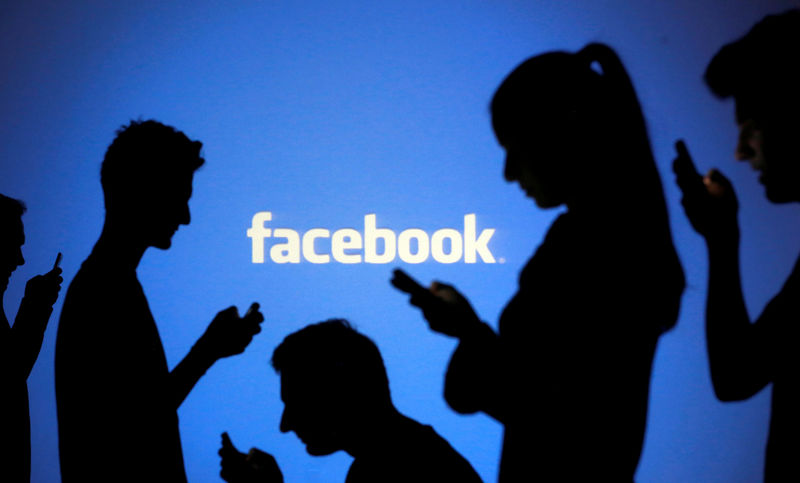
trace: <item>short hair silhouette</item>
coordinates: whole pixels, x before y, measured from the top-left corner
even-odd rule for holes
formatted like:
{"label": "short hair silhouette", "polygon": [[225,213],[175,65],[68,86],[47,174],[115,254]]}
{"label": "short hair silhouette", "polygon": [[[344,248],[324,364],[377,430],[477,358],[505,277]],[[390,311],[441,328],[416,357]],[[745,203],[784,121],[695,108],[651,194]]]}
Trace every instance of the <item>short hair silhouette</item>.
{"label": "short hair silhouette", "polygon": [[[705,82],[715,95],[721,98],[736,97],[737,101],[746,103],[745,108],[772,111],[776,109],[784,109],[788,95],[795,106],[800,100],[800,95],[796,87],[800,81],[796,60],[800,57],[800,10],[794,9],[781,14],[767,16],[759,22],[742,38],[726,45],[713,57],[705,72]],[[754,112],[754,116],[769,115],[773,112]]]}
{"label": "short hair silhouette", "polygon": [[26,209],[25,204],[20,200],[15,199],[2,194],[0,194],[0,226],[7,226],[9,222],[20,220]]}
{"label": "short hair silhouette", "polygon": [[[392,403],[385,366],[377,346],[372,340],[358,332],[345,319],[331,319],[307,326],[287,336],[273,352],[272,363],[281,380],[281,398],[285,406],[280,421],[280,432],[294,432],[311,456],[324,456],[342,450],[354,458],[346,477],[347,482],[438,482],[443,481],[480,482],[480,478],[469,463],[443,438],[431,427],[422,424],[400,413]],[[223,443],[220,453],[223,479],[230,482],[284,481],[274,458],[254,448],[246,455],[236,450],[227,434],[223,434]]]}
{"label": "short hair silhouette", "polygon": [[353,328],[346,319],[332,319],[310,325],[287,336],[273,352],[272,364],[277,373],[301,374],[304,378],[310,377],[321,385],[329,386],[342,393],[368,403],[391,404],[389,383],[382,357],[377,347],[373,341]]}
{"label": "short hair silhouette", "polygon": [[[134,121],[120,129],[107,151],[100,171],[106,206],[105,221],[99,238],[70,285],[63,304],[56,342],[55,370],[61,473],[63,483],[110,480],[145,481],[158,474],[157,481],[186,482],[177,410],[202,376],[220,359],[242,353],[260,328],[263,317],[255,303],[243,318],[233,306],[218,313],[186,356],[170,369],[156,322],[137,274],[142,257],[149,248],[168,249],[178,228],[191,222],[189,206],[194,173],[204,162],[200,154],[202,144],[172,127],[153,120]],[[122,455],[138,464],[126,466],[122,475],[117,475],[120,466],[115,455]],[[88,458],[86,448],[93,448]]]}
{"label": "short hair silhouette", "polygon": [[168,189],[174,185],[174,180],[186,174],[192,173],[205,163],[200,154],[202,142],[190,140],[183,132],[155,120],[145,121],[132,121],[118,130],[115,138],[105,153],[101,168],[101,179],[107,210],[112,196],[115,200],[123,198],[115,194],[133,190],[139,193],[139,197],[147,196],[147,191],[141,186],[156,187],[163,185]]}

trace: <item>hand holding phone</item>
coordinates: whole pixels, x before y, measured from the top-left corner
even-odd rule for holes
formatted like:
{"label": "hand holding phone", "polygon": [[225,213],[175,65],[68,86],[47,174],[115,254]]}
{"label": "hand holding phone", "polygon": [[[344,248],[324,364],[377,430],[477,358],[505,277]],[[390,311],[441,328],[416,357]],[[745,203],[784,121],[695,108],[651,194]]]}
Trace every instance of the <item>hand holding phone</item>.
{"label": "hand holding phone", "polygon": [[697,170],[693,160],[684,141],[679,139],[675,144],[677,155],[673,162],[673,170],[676,175],[676,181],[683,195],[681,201],[688,219],[695,230],[706,238],[734,240],[738,235],[738,223],[735,218],[739,207],[731,182],[721,172],[715,169],[710,170],[707,175],[701,176]]}
{"label": "hand holding phone", "polygon": [[433,282],[430,289],[426,288],[400,269],[394,269],[391,284],[400,290],[411,295],[410,300],[411,304],[421,309],[425,318],[428,322],[431,330],[453,337],[462,337],[477,324],[481,323],[468,301],[455,288],[450,285],[438,282]]}

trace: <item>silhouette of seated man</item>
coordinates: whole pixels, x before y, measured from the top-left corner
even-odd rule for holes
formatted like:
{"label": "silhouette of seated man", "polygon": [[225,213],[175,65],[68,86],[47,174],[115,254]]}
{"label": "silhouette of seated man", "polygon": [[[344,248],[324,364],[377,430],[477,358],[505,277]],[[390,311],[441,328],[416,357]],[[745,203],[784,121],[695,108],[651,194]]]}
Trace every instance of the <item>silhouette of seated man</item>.
{"label": "silhouette of seated man", "polygon": [[[800,452],[798,412],[800,408],[798,390],[798,340],[800,324],[800,260],[796,263],[788,280],[755,321],[751,323],[741,289],[739,262],[739,228],[737,218],[738,202],[731,183],[718,170],[711,170],[704,178],[698,174],[684,144],[678,141],[678,156],[673,164],[678,183],[683,192],[683,206],[693,227],[705,238],[709,256],[709,270],[706,317],[707,344],[713,387],[718,398],[724,401],[737,401],[750,398],[772,382],[771,419],[766,454],[765,481],[800,481],[800,468],[796,460]],[[733,97],[740,131],[736,153],[738,160],[747,161],[760,173],[759,180],[764,186],[767,199],[774,203],[800,202],[800,76],[796,68],[800,54],[800,10],[793,10],[781,15],[769,16],[757,24],[742,38],[721,48],[706,69],[705,79],[712,92],[721,98]]]}
{"label": "silhouette of seated man", "polygon": [[4,234],[0,239],[0,390],[2,394],[0,398],[0,480],[12,482],[28,482],[30,478],[30,426],[27,379],[39,354],[45,330],[60,289],[62,279],[58,261],[51,271],[43,275],[38,275],[29,280],[13,326],[9,326],[3,303],[3,299],[12,271],[25,263],[21,248],[25,240],[22,218],[25,208],[21,202],[0,194],[0,225]]}
{"label": "silhouette of seated man", "polygon": [[151,120],[123,126],[108,149],[100,171],[107,213],[100,238],[70,285],[63,306],[56,343],[56,394],[58,414],[60,462],[63,482],[123,481],[186,482],[178,424],[177,409],[198,380],[217,359],[241,353],[260,329],[262,318],[255,303],[244,317],[239,317],[235,306],[219,312],[185,358],[169,372],[159,333],[135,270],[148,247],[168,249],[177,227],[190,223],[189,202],[194,171],[205,162],[200,155],[201,143],[166,125]]}
{"label": "silhouette of seated man", "polygon": [[[347,474],[346,483],[373,482],[476,482],[481,480],[469,463],[429,426],[423,425],[401,414],[392,403],[387,376],[381,355],[372,341],[352,328],[346,320],[335,319],[308,326],[288,336],[274,351],[272,363],[281,378],[281,397],[285,405],[279,428],[283,432],[293,431],[306,446],[307,452],[314,456],[321,456],[344,450],[355,458]],[[272,457],[254,449],[247,455],[238,452],[223,433],[221,476],[230,483],[283,481]]]}

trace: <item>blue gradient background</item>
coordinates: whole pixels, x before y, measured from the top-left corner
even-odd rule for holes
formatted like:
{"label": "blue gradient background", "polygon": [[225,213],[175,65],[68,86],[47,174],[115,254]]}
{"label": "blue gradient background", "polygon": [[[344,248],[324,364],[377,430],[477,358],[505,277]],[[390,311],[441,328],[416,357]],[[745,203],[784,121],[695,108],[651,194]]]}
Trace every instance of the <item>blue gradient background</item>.
{"label": "blue gradient background", "polygon": [[[217,311],[231,304],[262,303],[265,329],[242,356],[219,361],[196,387],[179,411],[187,472],[191,482],[218,481],[219,432],[227,430],[242,451],[255,445],[275,455],[288,481],[343,481],[351,457],[343,453],[324,458],[310,458],[295,435],[279,433],[279,380],[267,363],[273,349],[285,335],[313,321],[345,316],[376,341],[386,360],[395,401],[401,412],[433,426],[472,462],[485,481],[495,481],[502,428],[484,415],[464,417],[452,413],[441,398],[443,372],[455,342],[429,332],[421,318],[389,284],[391,265],[252,265],[246,230],[255,211],[273,211],[273,227],[362,228],[364,214],[377,213],[379,226],[395,229],[460,227],[464,213],[478,213],[478,226],[497,228],[490,248],[505,264],[425,264],[406,267],[416,278],[450,280],[469,296],[480,315],[493,324],[516,287],[516,276],[558,212],[541,210],[501,178],[503,153],[492,137],[487,106],[500,80],[525,57],[551,49],[575,50],[592,40],[614,45],[631,72],[645,110],[670,209],[674,237],[689,279],[677,328],[661,339],[653,373],[648,432],[637,479],[641,482],[749,482],[761,479],[769,406],[769,389],[746,403],[721,404],[713,396],[708,375],[703,328],[706,270],[705,247],[684,219],[670,169],[674,138],[685,137],[701,169],[719,165],[732,179],[740,194],[744,286],[751,314],[757,314],[789,274],[800,238],[796,206],[770,206],[748,165],[731,162],[736,134],[732,104],[715,101],[699,80],[707,61],[722,44],[739,36],[766,13],[783,11],[795,1],[430,1],[410,0],[403,2],[212,2],[4,2],[0,21],[1,192],[27,202],[25,264],[14,273],[5,297],[7,313],[12,320],[27,279],[50,268],[57,252],[62,251],[65,280],[70,281],[99,234],[104,216],[98,166],[116,128],[133,118],[156,118],[203,141],[207,164],[195,176],[191,226],[180,228],[169,251],[149,250],[138,270],[172,367],[183,357]],[[60,299],[30,380],[34,482],[59,482],[53,360]],[[143,463],[119,455],[120,470]],[[598,324],[614,318],[611,314],[598,314]]]}

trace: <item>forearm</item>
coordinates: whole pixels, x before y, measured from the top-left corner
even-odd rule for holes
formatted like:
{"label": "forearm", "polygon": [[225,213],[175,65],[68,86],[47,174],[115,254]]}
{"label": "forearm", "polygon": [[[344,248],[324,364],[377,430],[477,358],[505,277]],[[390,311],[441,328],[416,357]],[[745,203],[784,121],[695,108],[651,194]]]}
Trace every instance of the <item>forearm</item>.
{"label": "forearm", "polygon": [[23,297],[14,325],[11,329],[12,339],[8,346],[11,351],[15,366],[19,376],[24,380],[28,377],[39,355],[41,348],[45,331],[53,308],[49,306],[39,307]]}
{"label": "forearm", "polygon": [[487,324],[482,323],[461,338],[448,366],[445,382],[445,399],[454,410],[460,413],[471,413],[482,411],[499,421],[503,422],[503,412],[500,404],[502,387],[501,354],[499,337]]}
{"label": "forearm", "polygon": [[174,403],[176,408],[180,406],[194,386],[199,380],[216,361],[217,359],[207,345],[206,341],[201,337],[184,358],[170,373],[170,384],[172,391]]}
{"label": "forearm", "polygon": [[759,343],[758,338],[759,334],[754,325],[750,322],[741,287],[739,248],[738,240],[721,242],[712,240],[708,242],[709,264],[709,271],[706,316],[706,335],[712,381],[718,397],[724,400],[736,400],[749,397],[762,388],[766,382],[761,370],[761,358],[758,351]]}

